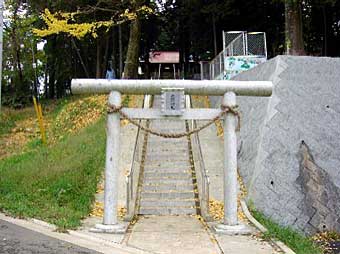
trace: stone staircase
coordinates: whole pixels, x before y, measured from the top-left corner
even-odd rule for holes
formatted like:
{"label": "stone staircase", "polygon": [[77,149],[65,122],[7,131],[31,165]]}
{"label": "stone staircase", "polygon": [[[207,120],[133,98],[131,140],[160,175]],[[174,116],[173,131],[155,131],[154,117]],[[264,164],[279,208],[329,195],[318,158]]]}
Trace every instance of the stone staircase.
{"label": "stone staircase", "polygon": [[[142,181],[142,189],[140,197],[140,207],[139,214],[162,215],[173,215],[196,214],[197,208],[197,204],[195,200],[195,195],[192,170],[190,162],[188,138],[174,139],[166,139],[152,135],[149,135],[145,160],[144,165],[144,173]],[[156,129],[163,132],[180,132],[185,131],[185,121],[157,120],[153,120],[150,125],[151,129]],[[159,107],[160,102],[160,98],[156,97],[154,101],[154,107]]]}

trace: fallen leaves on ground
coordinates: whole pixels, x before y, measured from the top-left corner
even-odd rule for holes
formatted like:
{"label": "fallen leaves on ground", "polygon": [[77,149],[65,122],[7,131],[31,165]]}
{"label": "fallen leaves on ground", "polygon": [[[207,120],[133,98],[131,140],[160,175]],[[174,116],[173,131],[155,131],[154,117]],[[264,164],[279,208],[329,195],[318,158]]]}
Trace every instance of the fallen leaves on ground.
{"label": "fallen leaves on ground", "polygon": [[[67,133],[75,133],[93,123],[99,120],[99,118],[106,114],[108,101],[108,95],[95,95],[76,100],[67,104],[58,115],[54,123],[53,131],[53,135],[55,139],[61,138]],[[125,96],[125,94],[122,98],[123,104],[125,107],[134,108],[142,106],[144,96],[140,95],[131,95]],[[123,127],[129,124],[129,121],[125,119],[121,119],[121,126]]]}
{"label": "fallen leaves on ground", "polygon": [[224,217],[224,206],[222,202],[212,199],[210,200],[209,201],[209,213],[215,221],[218,221],[223,219]]}
{"label": "fallen leaves on ground", "polygon": [[100,117],[106,113],[107,105],[107,95],[96,95],[76,100],[67,104],[61,111],[58,115],[54,123],[53,131],[53,135],[55,139],[61,138],[67,133],[76,133],[81,129],[86,127],[92,123],[96,122]]}
{"label": "fallen leaves on ground", "polygon": [[[325,231],[327,232],[322,232],[317,234],[312,237],[312,240],[319,245],[324,249],[324,253],[327,254],[335,253],[339,253],[339,248],[340,247],[336,247],[334,243],[338,243],[340,242],[340,234],[336,232],[330,231]],[[338,244],[337,244],[337,246],[340,245]]]}
{"label": "fallen leaves on ground", "polygon": [[[16,154],[18,154],[24,151],[28,142],[32,141],[31,140],[40,138],[40,132],[37,120],[35,116],[35,112],[33,107],[29,107],[31,108],[27,108],[20,110],[10,110],[11,114],[20,114],[23,110],[28,116],[21,120],[16,121],[14,127],[7,133],[0,136],[0,159]],[[44,124],[47,129],[50,124],[50,119],[44,119]],[[3,121],[8,121],[5,116]]]}
{"label": "fallen leaves on ground", "polygon": [[[90,214],[91,217],[103,217],[104,215],[104,203],[102,202],[96,201],[93,206],[93,208]],[[126,216],[127,212],[127,211],[126,207],[118,207],[118,216],[121,220],[122,219]]]}
{"label": "fallen leaves on ground", "polygon": [[104,206],[103,202],[96,201],[90,214],[91,217],[103,217],[104,213]]}
{"label": "fallen leaves on ground", "polygon": [[[214,220],[217,221],[223,220],[224,216],[224,206],[223,202],[214,199],[210,199],[209,202],[209,213]],[[238,219],[244,222],[248,222],[247,218],[243,212],[241,208],[240,202],[247,194],[246,188],[240,175],[238,175],[238,180],[240,188],[240,190],[238,196]]]}
{"label": "fallen leaves on ground", "polygon": [[104,193],[104,183],[102,182],[100,182],[97,187],[97,189],[96,193],[99,194]]}

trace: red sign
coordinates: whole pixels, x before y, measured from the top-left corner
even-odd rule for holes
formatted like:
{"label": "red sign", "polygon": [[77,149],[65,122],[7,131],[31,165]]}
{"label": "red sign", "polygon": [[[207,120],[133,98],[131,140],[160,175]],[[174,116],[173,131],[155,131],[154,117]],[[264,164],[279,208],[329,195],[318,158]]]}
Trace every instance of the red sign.
{"label": "red sign", "polygon": [[155,52],[150,52],[149,57],[149,62],[152,63],[179,63],[180,61],[180,56],[179,52],[165,51],[153,51]]}

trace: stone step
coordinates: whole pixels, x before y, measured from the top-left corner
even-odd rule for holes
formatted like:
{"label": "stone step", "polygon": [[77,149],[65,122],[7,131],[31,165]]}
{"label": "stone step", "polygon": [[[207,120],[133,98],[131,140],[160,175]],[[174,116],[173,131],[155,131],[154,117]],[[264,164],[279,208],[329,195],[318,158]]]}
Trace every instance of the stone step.
{"label": "stone step", "polygon": [[[178,139],[167,139],[151,135],[148,138],[147,148],[144,166],[144,174],[140,205],[140,214],[161,215],[185,215],[196,214],[196,206],[194,189],[194,185],[192,181],[192,169],[188,144],[188,140],[186,137]],[[166,133],[178,133],[186,131],[186,126],[184,121],[163,120],[152,120],[149,128]],[[154,96],[154,106],[160,106],[161,102],[160,96]]]}
{"label": "stone step", "polygon": [[147,147],[147,151],[155,152],[156,151],[172,151],[170,152],[177,151],[182,152],[182,150],[184,150],[188,151],[188,144],[183,144],[183,142],[177,143],[170,143],[159,141],[155,142],[148,142]]}
{"label": "stone step", "polygon": [[143,185],[143,190],[148,191],[156,191],[154,192],[161,191],[159,192],[168,191],[192,191],[193,189],[193,184],[188,185],[188,184],[183,185],[179,184],[165,184],[161,183],[163,184],[154,185],[148,184],[150,185]]}
{"label": "stone step", "polygon": [[[188,148],[188,140],[186,139],[181,138],[179,139],[159,138],[154,138],[150,139],[149,137],[148,142],[148,144],[151,145],[150,148],[152,145],[156,145],[160,147],[175,146],[177,146],[183,148]],[[167,131],[166,133],[168,133]]]}
{"label": "stone step", "polygon": [[179,180],[188,180],[192,181],[192,175],[188,173],[187,174],[177,175],[170,175],[172,176],[166,175],[157,175],[159,176],[151,175],[152,174],[146,175],[144,173],[144,180],[147,181],[154,181],[163,182]]}
{"label": "stone step", "polygon": [[168,173],[173,174],[184,174],[191,175],[192,172],[190,168],[184,168],[186,167],[180,168],[158,168],[152,167],[154,168],[144,168],[144,173],[157,174],[159,175],[164,174],[164,178]]}
{"label": "stone step", "polygon": [[142,208],[153,207],[195,207],[196,203],[194,199],[175,199],[163,200],[143,199],[143,196],[140,202],[140,204]]}
{"label": "stone step", "polygon": [[146,215],[192,215],[197,213],[196,208],[188,207],[167,207],[157,208],[159,207],[151,208],[142,208],[141,206],[139,213],[139,214]]}
{"label": "stone step", "polygon": [[162,143],[161,141],[159,142],[148,142],[147,151],[152,151],[150,152],[159,151],[173,151],[178,150],[176,151],[188,150],[188,146],[187,144],[179,143]]}
{"label": "stone step", "polygon": [[182,120],[171,120],[162,119],[158,120],[153,120],[151,123],[151,125],[156,126],[160,126],[161,128],[161,126],[165,127],[172,126],[170,127],[175,126],[181,126],[179,127],[185,126],[185,122]]}
{"label": "stone step", "polygon": [[[171,127],[169,128],[168,126],[160,125],[150,125],[151,127],[156,128],[157,128],[157,132],[158,131],[164,132],[162,131],[169,132],[182,132],[186,130],[185,126],[179,126]],[[154,138],[162,139],[162,137],[155,136]]]}
{"label": "stone step", "polygon": [[193,190],[189,191],[171,191],[173,192],[165,191],[161,192],[143,191],[141,192],[141,196],[142,198],[151,199],[187,199],[194,198],[195,196],[195,194]]}
{"label": "stone step", "polygon": [[188,148],[182,148],[180,149],[177,147],[176,146],[172,147],[167,146],[163,147],[159,145],[157,149],[150,150],[152,149],[147,149],[147,155],[151,155],[168,156],[176,156],[181,155],[188,156],[189,154]]}
{"label": "stone step", "polygon": [[[187,137],[175,138],[167,138],[160,136],[153,135],[149,140],[151,142],[159,142],[166,141],[169,143],[173,143],[171,142],[177,143],[180,141],[186,142],[187,144],[188,140]],[[165,128],[155,127],[151,127],[151,129],[155,130],[158,132],[165,134],[179,134],[186,133],[186,129],[183,128],[179,129]]]}
{"label": "stone step", "polygon": [[172,162],[176,161],[176,163],[187,162],[188,162],[188,156],[190,155],[176,154],[177,153],[171,154],[172,153],[162,155],[156,154],[151,154],[147,153],[145,161],[145,163],[154,163],[161,162],[159,163],[168,162],[174,163]]}
{"label": "stone step", "polygon": [[190,170],[189,169],[185,170],[185,169],[181,171],[159,171],[161,170],[154,171],[152,170],[144,171],[144,178],[179,178],[184,179],[188,177],[189,178],[191,178]]}
{"label": "stone step", "polygon": [[153,138],[149,138],[148,140],[148,144],[154,144],[171,145],[179,145],[184,147],[185,145],[187,148],[188,144],[187,138],[172,139],[162,138],[157,138],[159,139]]}
{"label": "stone step", "polygon": [[149,169],[156,170],[164,168],[167,169],[167,168],[180,169],[187,169],[191,168],[191,164],[190,164],[189,160],[187,161],[178,162],[176,161],[164,161],[160,162],[154,161],[151,162],[145,161],[144,167],[145,169]]}
{"label": "stone step", "polygon": [[190,178],[184,179],[160,179],[148,178],[144,178],[144,185],[177,185],[188,185],[193,184],[192,180]]}
{"label": "stone step", "polygon": [[165,155],[174,154],[174,149],[176,149],[176,153],[183,154],[189,154],[188,149],[187,147],[183,148],[179,148],[176,146],[172,147],[166,146],[160,146],[153,148],[154,147],[149,147],[147,150],[148,154],[154,154],[156,153],[160,155]]}

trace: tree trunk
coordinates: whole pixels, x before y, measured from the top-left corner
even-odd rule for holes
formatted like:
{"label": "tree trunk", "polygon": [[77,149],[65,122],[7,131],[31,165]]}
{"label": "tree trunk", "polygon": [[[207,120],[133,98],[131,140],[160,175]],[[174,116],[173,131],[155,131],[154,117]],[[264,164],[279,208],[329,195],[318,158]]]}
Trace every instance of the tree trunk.
{"label": "tree trunk", "polygon": [[215,15],[213,12],[212,17],[213,32],[214,48],[214,55],[217,56],[217,40],[216,36],[217,38],[216,31],[216,22]]}
{"label": "tree trunk", "polygon": [[20,90],[24,92],[25,88],[24,80],[23,75],[21,60],[21,57],[20,46],[17,41],[16,28],[13,28],[13,43],[15,50],[15,55],[16,65],[19,76],[20,86]]}
{"label": "tree trunk", "polygon": [[122,36],[122,25],[120,24],[118,28],[119,30],[118,29],[119,36],[118,34],[119,40],[119,73],[118,77],[121,78],[122,78],[123,66],[123,53]]}
{"label": "tree trunk", "polygon": [[21,51],[19,39],[17,33],[17,24],[19,7],[20,6],[16,5],[13,14],[13,18],[14,20],[12,28],[11,35],[13,47],[14,64],[14,68],[18,74],[18,78],[19,85],[17,82],[15,85],[15,89],[17,93],[20,93],[25,94],[28,90],[24,81],[21,59]]}
{"label": "tree trunk", "polygon": [[128,48],[125,67],[124,68],[124,79],[134,79],[138,78],[138,67],[139,51],[139,47],[141,32],[141,23],[139,18],[137,18],[131,23],[130,28],[130,34]]}
{"label": "tree trunk", "polygon": [[71,40],[72,44],[76,51],[78,57],[83,68],[85,74],[88,79],[90,77],[85,64],[82,57],[80,53],[80,49],[77,46],[75,42],[74,38],[71,37]]}
{"label": "tree trunk", "polygon": [[111,35],[107,34],[105,36],[105,49],[104,58],[102,64],[102,77],[105,77],[107,68],[108,68],[108,61],[110,60],[109,57],[109,48],[110,36]]}
{"label": "tree trunk", "polygon": [[45,96],[44,96],[47,100],[48,98],[48,63],[47,61],[45,65],[44,78],[44,90]]}
{"label": "tree trunk", "polygon": [[323,56],[327,56],[328,54],[328,40],[327,23],[327,18],[326,7],[324,6],[322,6],[323,20],[324,31],[323,46]]}
{"label": "tree trunk", "polygon": [[101,66],[101,48],[102,44],[100,39],[98,37],[97,42],[97,50],[96,67],[96,78],[98,78],[98,79],[102,77]]}
{"label": "tree trunk", "polygon": [[288,55],[305,55],[304,43],[303,38],[302,13],[301,8],[301,0],[285,0],[285,19],[286,53]]}
{"label": "tree trunk", "polygon": [[50,99],[54,99],[55,97],[55,78],[56,74],[55,70],[56,62],[55,60],[54,63],[52,66],[48,66],[50,67],[49,72],[49,83],[48,87],[49,87],[48,91],[49,93],[49,97]]}
{"label": "tree trunk", "polygon": [[117,54],[116,38],[117,38],[116,33],[116,27],[113,27],[112,30],[112,57],[111,55],[112,63],[112,67],[115,71],[116,72],[116,76],[118,77],[117,64],[117,56],[116,52]]}

